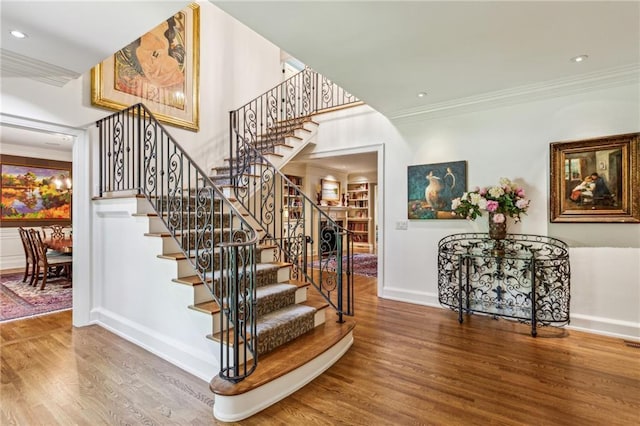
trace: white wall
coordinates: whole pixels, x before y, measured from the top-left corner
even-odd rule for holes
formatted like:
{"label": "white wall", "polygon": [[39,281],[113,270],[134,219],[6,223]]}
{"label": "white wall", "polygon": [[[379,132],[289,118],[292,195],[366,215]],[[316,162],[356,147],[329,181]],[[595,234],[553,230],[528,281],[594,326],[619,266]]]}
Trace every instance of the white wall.
{"label": "white wall", "polygon": [[316,117],[320,123],[315,154],[384,143],[384,184],[379,187],[381,231],[384,235],[383,272],[380,296],[416,303],[438,306],[437,287],[437,243],[442,237],[454,233],[474,231],[487,232],[486,220],[410,221],[408,230],[395,230],[396,222],[407,220],[407,166],[412,165],[464,160],[468,161],[468,183],[469,187],[497,184],[500,177],[509,177],[524,185],[532,204],[521,225],[510,223],[509,232],[545,235],[563,238],[570,246],[573,275],[571,309],[572,325],[579,328],[640,338],[640,226],[636,224],[550,224],[548,212],[549,184],[549,144],[556,141],[573,140],[640,131],[640,89],[634,84],[570,95],[438,118],[426,114],[392,122],[366,107],[345,110],[324,119]]}
{"label": "white wall", "polygon": [[[200,131],[196,132],[165,126],[170,133],[205,170],[214,165],[221,164],[224,157],[228,156],[229,120],[229,111],[238,108],[281,81],[280,49],[208,2],[201,2],[200,7],[201,22],[200,73]],[[3,113],[77,127],[93,127],[96,120],[111,115],[111,111],[90,106],[90,74],[88,69],[84,75],[60,88],[24,78],[3,78],[1,89]]]}
{"label": "white wall", "polygon": [[[90,106],[90,73],[88,69],[84,75],[60,88],[24,78],[3,78],[0,87],[0,122],[33,123],[33,127],[47,129],[88,129],[74,146],[74,247],[86,249],[74,254],[74,283],[74,325],[86,325],[91,319],[89,312],[101,308],[99,299],[95,295],[113,291],[109,276],[94,275],[104,267],[103,247],[91,237],[96,219],[90,199],[98,191],[92,183],[92,153],[97,145],[95,122],[113,112]],[[223,158],[228,156],[228,142],[229,110],[238,108],[281,81],[280,49],[221,11],[209,2],[201,2],[200,97],[200,132],[194,132],[166,126],[168,130],[204,170],[223,163]],[[139,308],[143,313],[146,307],[143,303]],[[86,247],[75,239],[86,241]],[[6,236],[4,229],[0,237]]]}

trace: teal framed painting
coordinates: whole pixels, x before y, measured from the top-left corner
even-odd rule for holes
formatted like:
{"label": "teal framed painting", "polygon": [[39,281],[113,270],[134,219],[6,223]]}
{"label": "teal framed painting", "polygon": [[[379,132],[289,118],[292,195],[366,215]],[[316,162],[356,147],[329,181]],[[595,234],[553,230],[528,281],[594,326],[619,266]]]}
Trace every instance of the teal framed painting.
{"label": "teal framed painting", "polygon": [[455,216],[451,207],[452,200],[461,196],[467,189],[467,161],[449,162],[408,166],[408,219],[426,220],[431,219],[461,219]]}

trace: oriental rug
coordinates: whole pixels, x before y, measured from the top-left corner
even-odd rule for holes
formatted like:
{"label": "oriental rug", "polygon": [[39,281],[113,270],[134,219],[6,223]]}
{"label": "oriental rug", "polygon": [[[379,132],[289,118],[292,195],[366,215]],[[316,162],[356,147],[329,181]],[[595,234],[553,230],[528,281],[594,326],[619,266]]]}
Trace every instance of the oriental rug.
{"label": "oriental rug", "polygon": [[22,282],[23,273],[0,273],[0,322],[18,319],[55,312],[72,308],[72,289],[70,286],[71,282],[65,277],[52,277],[48,279],[44,290],[39,290],[39,287],[34,287]]}
{"label": "oriental rug", "polygon": [[[353,272],[357,275],[363,275],[369,277],[377,277],[377,254],[358,253],[353,255]],[[330,269],[335,269],[335,259],[331,259],[326,266],[323,261],[323,267],[327,267]],[[309,264],[310,267],[315,268],[319,268],[319,263],[317,260]],[[346,265],[346,255],[343,259],[343,265]]]}

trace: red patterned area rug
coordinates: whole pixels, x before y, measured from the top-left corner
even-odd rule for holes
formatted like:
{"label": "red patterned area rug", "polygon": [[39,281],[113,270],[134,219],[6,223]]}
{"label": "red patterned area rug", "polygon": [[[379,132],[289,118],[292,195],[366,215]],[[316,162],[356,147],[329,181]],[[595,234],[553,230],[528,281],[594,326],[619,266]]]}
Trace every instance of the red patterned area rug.
{"label": "red patterned area rug", "polygon": [[38,287],[34,287],[22,282],[23,273],[5,273],[0,275],[0,322],[12,320],[34,316],[69,309],[72,307],[72,288],[62,288],[71,284],[65,277],[53,277],[48,279],[45,289],[41,291]]}
{"label": "red patterned area rug", "polygon": [[[365,254],[361,253],[359,254],[354,254],[353,259],[353,270],[355,275],[363,275],[369,277],[377,277],[377,255],[373,254]],[[331,259],[326,267],[333,270],[335,267],[335,259]],[[320,266],[317,260],[308,265],[313,268],[317,268]],[[346,265],[346,255],[343,259],[343,265]]]}

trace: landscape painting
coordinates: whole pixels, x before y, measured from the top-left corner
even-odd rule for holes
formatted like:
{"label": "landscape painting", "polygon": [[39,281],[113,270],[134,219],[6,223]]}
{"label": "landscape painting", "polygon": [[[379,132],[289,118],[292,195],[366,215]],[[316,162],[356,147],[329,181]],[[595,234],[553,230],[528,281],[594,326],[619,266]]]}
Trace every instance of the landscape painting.
{"label": "landscape painting", "polygon": [[64,220],[69,221],[71,217],[71,174],[69,169],[61,169],[37,166],[9,164],[3,163],[0,166],[2,176],[0,205],[1,209],[0,217],[5,225],[9,221],[23,221]]}
{"label": "landscape painting", "polygon": [[461,197],[467,189],[467,166],[466,161],[450,162],[408,166],[408,219],[460,219],[454,215],[451,206],[453,199]]}

